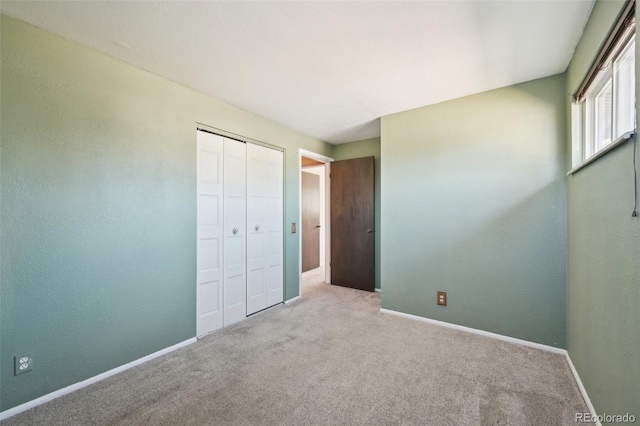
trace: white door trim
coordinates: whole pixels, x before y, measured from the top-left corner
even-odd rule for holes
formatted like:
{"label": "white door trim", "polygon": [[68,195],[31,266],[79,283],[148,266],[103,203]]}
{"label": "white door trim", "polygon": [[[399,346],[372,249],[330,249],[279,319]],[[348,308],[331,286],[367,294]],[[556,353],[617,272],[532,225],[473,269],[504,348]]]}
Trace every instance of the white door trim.
{"label": "white door trim", "polygon": [[301,158],[302,156],[312,158],[319,161],[326,163],[334,162],[334,158],[329,157],[306,150],[302,149],[298,149],[300,154],[299,156],[300,166],[301,169]]}
{"label": "white door trim", "polygon": [[[331,269],[330,265],[331,255],[330,246],[331,248],[330,231],[331,227],[330,214],[330,165],[335,159],[303,149],[299,149],[298,159],[299,197],[299,210],[298,214],[299,222],[297,225],[298,233],[302,233],[301,219],[302,221],[302,157],[308,157],[324,163],[325,165],[325,225],[325,281],[330,284],[331,278]],[[299,293],[298,297],[302,297],[302,241],[300,235],[299,239]]]}

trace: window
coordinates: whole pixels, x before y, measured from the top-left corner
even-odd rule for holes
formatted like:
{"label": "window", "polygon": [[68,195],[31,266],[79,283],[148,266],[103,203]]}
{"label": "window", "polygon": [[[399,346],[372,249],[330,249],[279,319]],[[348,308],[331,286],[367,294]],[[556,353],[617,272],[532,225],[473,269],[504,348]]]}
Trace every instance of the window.
{"label": "window", "polygon": [[635,129],[635,36],[627,41],[619,55],[602,70],[589,89],[582,104],[584,119],[584,160],[588,159],[609,145],[614,140]]}
{"label": "window", "polygon": [[574,111],[574,167],[582,164],[595,157],[606,149],[629,138],[636,128],[635,89],[635,0],[631,0],[628,4],[604,45],[575,96],[576,104]]}

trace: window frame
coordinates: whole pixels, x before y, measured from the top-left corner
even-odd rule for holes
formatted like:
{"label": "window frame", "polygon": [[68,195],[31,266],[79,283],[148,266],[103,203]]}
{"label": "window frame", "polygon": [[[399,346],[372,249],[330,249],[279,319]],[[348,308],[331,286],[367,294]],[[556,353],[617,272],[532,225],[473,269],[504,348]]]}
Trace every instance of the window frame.
{"label": "window frame", "polygon": [[[582,151],[583,155],[582,161],[585,161],[597,154],[600,151],[613,142],[612,131],[615,112],[613,111],[614,107],[613,94],[614,87],[612,66],[608,66],[601,74],[591,87],[590,92],[582,104],[583,128],[583,132],[584,136],[582,141],[583,145]],[[611,84],[612,100],[611,99],[612,106],[611,119],[610,121],[611,131],[609,135],[609,141],[605,144],[599,147],[598,133],[599,127],[597,98],[609,84]]]}
{"label": "window frame", "polygon": [[[635,58],[635,50],[637,46],[635,22],[635,0],[630,0],[619,17],[575,95],[572,104],[572,170],[567,174],[572,174],[623,143],[637,133],[636,110],[636,101],[632,102],[633,128],[621,130],[625,133],[619,134],[619,124],[621,114],[619,102],[628,98],[618,95],[619,78],[617,74],[618,66],[630,48],[634,52],[631,57]],[[604,143],[598,139],[598,113],[596,99],[610,83],[611,95],[610,119],[608,125],[610,129],[608,142]],[[636,80],[635,68],[631,78]],[[635,99],[635,90],[631,96]]]}

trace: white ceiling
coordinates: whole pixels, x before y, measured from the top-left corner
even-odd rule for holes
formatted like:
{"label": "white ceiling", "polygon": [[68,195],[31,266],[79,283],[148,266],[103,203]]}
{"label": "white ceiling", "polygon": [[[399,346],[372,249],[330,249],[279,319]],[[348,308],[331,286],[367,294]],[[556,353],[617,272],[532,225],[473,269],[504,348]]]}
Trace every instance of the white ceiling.
{"label": "white ceiling", "polygon": [[380,136],[379,117],[397,112],[560,73],[566,69],[595,1],[527,1],[325,2],[117,2],[113,1],[11,2],[2,0],[1,7],[3,13],[76,41],[173,81],[328,142],[340,143]]}

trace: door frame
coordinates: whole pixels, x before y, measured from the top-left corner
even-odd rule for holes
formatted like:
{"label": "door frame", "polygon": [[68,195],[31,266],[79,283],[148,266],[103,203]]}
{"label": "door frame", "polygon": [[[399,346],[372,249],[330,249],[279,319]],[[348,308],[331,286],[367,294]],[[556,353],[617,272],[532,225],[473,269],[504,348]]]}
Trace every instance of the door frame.
{"label": "door frame", "polygon": [[301,224],[302,216],[302,156],[307,157],[324,163],[325,169],[325,231],[325,282],[331,283],[331,253],[330,249],[331,245],[330,234],[331,227],[330,214],[330,165],[335,159],[303,149],[299,149],[298,160],[299,194],[299,212],[298,216],[300,221],[298,228],[300,229],[299,248],[299,280],[298,284],[299,290],[299,297],[302,298],[302,228]]}

